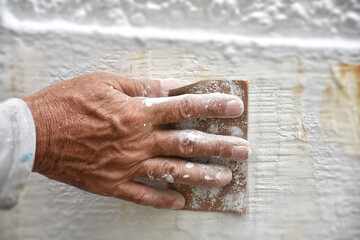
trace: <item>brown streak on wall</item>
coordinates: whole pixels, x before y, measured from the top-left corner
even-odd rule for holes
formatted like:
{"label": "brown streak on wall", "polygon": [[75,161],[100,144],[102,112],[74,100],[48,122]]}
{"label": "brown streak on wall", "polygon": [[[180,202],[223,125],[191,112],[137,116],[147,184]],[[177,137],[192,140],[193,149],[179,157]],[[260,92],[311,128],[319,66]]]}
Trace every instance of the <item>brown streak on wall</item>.
{"label": "brown streak on wall", "polygon": [[359,130],[360,122],[360,65],[339,63],[332,67],[334,84],[326,88],[323,93],[323,99],[322,103],[323,109],[321,112],[320,124],[325,128],[327,134],[325,138],[327,140],[336,142],[347,154],[355,156],[360,156],[360,128]]}

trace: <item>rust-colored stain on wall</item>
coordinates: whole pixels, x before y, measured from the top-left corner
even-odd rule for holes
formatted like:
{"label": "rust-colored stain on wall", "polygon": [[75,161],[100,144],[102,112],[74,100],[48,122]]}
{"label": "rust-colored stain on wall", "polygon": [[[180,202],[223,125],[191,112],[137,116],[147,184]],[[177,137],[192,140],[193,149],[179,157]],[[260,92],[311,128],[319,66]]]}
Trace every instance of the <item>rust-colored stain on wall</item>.
{"label": "rust-colored stain on wall", "polygon": [[[298,111],[299,105],[299,101],[303,92],[305,88],[302,84],[299,84],[292,88],[292,93],[295,102],[294,111]],[[307,132],[304,123],[304,117],[303,113],[300,113],[299,116],[299,140],[301,140],[306,143],[308,142],[307,139]],[[299,68],[297,71],[298,76],[303,74],[303,70]],[[303,147],[304,146],[300,147],[303,148]]]}
{"label": "rust-colored stain on wall", "polygon": [[334,84],[326,88],[323,93],[323,98],[321,116],[320,120],[322,125],[327,131],[327,140],[336,142],[347,154],[355,156],[360,156],[360,65],[350,64],[344,64],[337,64],[332,67],[333,73]]}

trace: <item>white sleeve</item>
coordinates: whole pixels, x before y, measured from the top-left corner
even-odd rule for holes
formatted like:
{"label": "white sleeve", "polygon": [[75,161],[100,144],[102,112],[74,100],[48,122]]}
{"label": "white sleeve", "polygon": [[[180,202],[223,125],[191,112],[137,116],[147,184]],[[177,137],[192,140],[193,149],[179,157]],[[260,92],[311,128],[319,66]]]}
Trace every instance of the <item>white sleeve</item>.
{"label": "white sleeve", "polygon": [[28,177],[32,169],[34,161],[36,144],[36,132],[33,117],[29,108],[23,100],[17,98],[13,98],[0,103],[0,209],[8,209],[16,205],[25,186]]}

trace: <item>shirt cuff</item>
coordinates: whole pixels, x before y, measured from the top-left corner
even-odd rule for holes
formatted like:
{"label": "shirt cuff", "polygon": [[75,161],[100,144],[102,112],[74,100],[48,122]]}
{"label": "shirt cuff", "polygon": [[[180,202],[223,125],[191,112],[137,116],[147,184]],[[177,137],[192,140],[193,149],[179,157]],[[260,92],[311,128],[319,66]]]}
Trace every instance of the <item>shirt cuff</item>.
{"label": "shirt cuff", "polygon": [[1,138],[0,147],[0,209],[7,209],[12,207],[17,204],[26,184],[28,177],[32,170],[34,162],[36,146],[36,132],[35,125],[32,114],[28,106],[23,100],[16,98],[12,98],[0,104],[0,118],[3,126],[0,129]]}

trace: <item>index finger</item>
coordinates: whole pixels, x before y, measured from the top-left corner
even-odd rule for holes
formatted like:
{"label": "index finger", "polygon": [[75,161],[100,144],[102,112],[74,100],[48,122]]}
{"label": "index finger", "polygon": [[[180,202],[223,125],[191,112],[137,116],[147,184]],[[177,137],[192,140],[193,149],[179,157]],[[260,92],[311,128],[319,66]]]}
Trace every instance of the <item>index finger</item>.
{"label": "index finger", "polygon": [[179,96],[156,98],[144,98],[143,103],[146,111],[151,118],[150,121],[156,125],[180,122],[198,118],[209,118],[213,117],[224,118],[232,118],[241,116],[244,111],[244,105],[241,99],[233,95],[218,93],[213,93],[209,94],[187,94]]}

